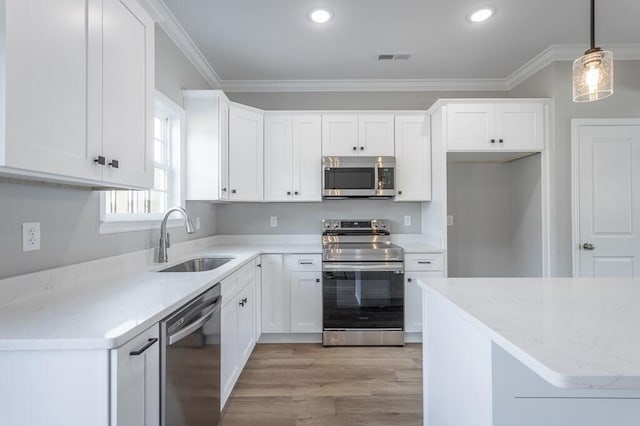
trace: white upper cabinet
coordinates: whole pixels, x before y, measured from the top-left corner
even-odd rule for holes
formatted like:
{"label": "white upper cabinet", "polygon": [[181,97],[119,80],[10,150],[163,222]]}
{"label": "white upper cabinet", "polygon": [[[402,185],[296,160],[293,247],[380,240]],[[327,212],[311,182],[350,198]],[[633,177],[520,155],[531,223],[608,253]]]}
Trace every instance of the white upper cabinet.
{"label": "white upper cabinet", "polygon": [[324,114],[322,117],[322,156],[349,156],[358,155],[358,116],[354,114]]}
{"label": "white upper cabinet", "polygon": [[394,156],[394,114],[348,114],[323,114],[322,119],[322,156]]}
{"label": "white upper cabinet", "polygon": [[186,194],[186,199],[191,200],[218,201],[228,201],[230,192],[228,182],[229,177],[228,168],[229,159],[228,148],[229,101],[222,91],[212,90],[197,90],[193,91],[183,91],[184,105],[186,112]]}
{"label": "white upper cabinet", "polygon": [[231,103],[229,111],[229,187],[231,191],[229,198],[232,201],[263,201],[263,111],[233,103]]}
{"label": "white upper cabinet", "polygon": [[497,102],[491,103],[452,103],[447,105],[447,146],[449,151],[491,151],[495,150],[514,151],[538,151],[544,149],[544,108],[542,103],[530,102]]}
{"label": "white upper cabinet", "polygon": [[265,192],[264,197],[266,201],[321,201],[321,116],[316,114],[266,113],[265,118],[265,175],[264,182]]}
{"label": "white upper cabinet", "polygon": [[359,136],[358,140],[359,142],[358,153],[362,156],[394,156],[394,115],[390,114],[367,114],[358,116]]}
{"label": "white upper cabinet", "polygon": [[396,115],[395,122],[396,194],[395,201],[431,201],[431,145],[429,117],[425,114],[416,114],[414,115]]}
{"label": "white upper cabinet", "polygon": [[135,0],[105,0],[101,1],[65,0],[53,2],[46,0],[6,1],[0,3],[0,30],[4,35],[2,42],[4,75],[1,84],[5,87],[0,112],[0,166],[7,172],[29,177],[97,186],[102,185],[139,188],[151,187],[153,183],[152,142],[152,127],[154,80],[154,22]]}
{"label": "white upper cabinet", "polygon": [[124,186],[153,187],[153,126],[155,85],[154,80],[154,49],[153,40],[154,22],[145,12],[136,0],[102,0],[102,49],[101,56],[102,66],[102,77],[100,83],[102,94],[102,151],[107,163],[102,176],[105,182]]}

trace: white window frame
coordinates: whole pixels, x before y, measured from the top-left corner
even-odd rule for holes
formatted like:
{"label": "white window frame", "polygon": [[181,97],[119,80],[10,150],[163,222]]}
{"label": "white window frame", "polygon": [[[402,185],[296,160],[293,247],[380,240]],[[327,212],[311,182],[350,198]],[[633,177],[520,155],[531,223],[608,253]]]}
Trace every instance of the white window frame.
{"label": "white window frame", "polygon": [[[169,196],[167,202],[167,208],[175,206],[185,207],[185,157],[186,117],[184,109],[156,89],[154,108],[154,117],[158,112],[169,119],[168,128],[170,156],[171,162],[170,173],[167,180]],[[163,214],[156,213],[140,214],[106,214],[106,193],[101,190],[99,203],[100,213],[99,234],[104,234],[152,230],[159,229]],[[168,221],[167,226],[172,227],[182,226],[184,222],[180,219],[173,219]]]}

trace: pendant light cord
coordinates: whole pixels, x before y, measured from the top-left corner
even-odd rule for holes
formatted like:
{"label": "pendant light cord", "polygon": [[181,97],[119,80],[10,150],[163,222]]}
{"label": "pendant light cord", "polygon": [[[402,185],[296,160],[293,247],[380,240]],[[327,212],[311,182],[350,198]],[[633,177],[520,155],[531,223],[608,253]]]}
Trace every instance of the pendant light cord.
{"label": "pendant light cord", "polygon": [[591,34],[591,47],[590,45],[591,50],[595,49],[595,0],[591,0],[591,14],[590,18]]}

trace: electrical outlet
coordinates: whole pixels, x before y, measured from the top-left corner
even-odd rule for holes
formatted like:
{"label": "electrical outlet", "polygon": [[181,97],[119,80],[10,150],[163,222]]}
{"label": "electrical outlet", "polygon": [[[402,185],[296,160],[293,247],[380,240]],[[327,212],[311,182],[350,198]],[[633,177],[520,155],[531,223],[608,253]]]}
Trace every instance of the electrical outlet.
{"label": "electrical outlet", "polygon": [[404,225],[407,226],[411,226],[411,216],[409,215],[405,215],[404,218]]}
{"label": "electrical outlet", "polygon": [[270,219],[270,226],[273,227],[277,227],[277,216],[271,216]]}
{"label": "electrical outlet", "polygon": [[40,223],[38,222],[34,222],[30,223],[22,223],[23,248],[23,252],[31,251],[40,250],[41,246]]}
{"label": "electrical outlet", "polygon": [[196,221],[195,226],[196,230],[200,230],[201,226],[201,221],[200,217],[196,217]]}
{"label": "electrical outlet", "polygon": [[448,227],[452,227],[453,225],[453,217],[452,215],[448,215],[447,218],[447,225]]}

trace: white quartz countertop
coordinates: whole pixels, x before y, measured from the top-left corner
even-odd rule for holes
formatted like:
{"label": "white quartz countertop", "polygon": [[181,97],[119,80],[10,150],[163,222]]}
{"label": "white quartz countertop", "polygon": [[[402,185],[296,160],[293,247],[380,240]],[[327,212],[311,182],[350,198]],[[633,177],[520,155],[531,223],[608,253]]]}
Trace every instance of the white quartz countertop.
{"label": "white quartz countertop", "polygon": [[462,316],[496,343],[551,384],[565,388],[640,389],[640,279],[570,278],[451,278],[447,279],[433,279],[421,284],[429,296],[443,297],[454,305]]}
{"label": "white quartz countertop", "polygon": [[[105,273],[106,278],[100,279],[99,263],[93,262],[49,275],[45,272],[33,274],[36,278],[17,277],[26,283],[37,281],[32,287],[37,287],[36,291],[26,296],[20,288],[0,285],[0,350],[37,350],[108,349],[120,346],[235,271],[262,253],[321,253],[320,241],[316,244],[240,244],[218,245],[193,251],[181,257],[172,258],[172,249],[168,249],[170,262],[162,265],[150,264],[135,271],[119,274]],[[206,256],[223,257],[235,257],[232,261],[213,271],[185,273],[161,273],[155,272],[189,258]]]}

